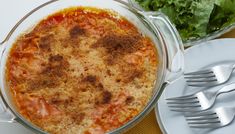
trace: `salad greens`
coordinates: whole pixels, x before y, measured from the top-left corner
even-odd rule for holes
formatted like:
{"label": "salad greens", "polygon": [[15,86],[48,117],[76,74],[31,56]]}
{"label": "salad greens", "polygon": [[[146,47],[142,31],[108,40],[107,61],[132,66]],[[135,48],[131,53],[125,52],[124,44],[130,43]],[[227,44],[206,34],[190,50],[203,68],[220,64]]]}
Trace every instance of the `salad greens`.
{"label": "salad greens", "polygon": [[186,40],[198,38],[206,36],[207,34],[218,30],[235,22],[235,0],[136,0],[145,10],[158,11],[162,12],[167,15],[170,19],[176,26],[183,40],[186,41]]}

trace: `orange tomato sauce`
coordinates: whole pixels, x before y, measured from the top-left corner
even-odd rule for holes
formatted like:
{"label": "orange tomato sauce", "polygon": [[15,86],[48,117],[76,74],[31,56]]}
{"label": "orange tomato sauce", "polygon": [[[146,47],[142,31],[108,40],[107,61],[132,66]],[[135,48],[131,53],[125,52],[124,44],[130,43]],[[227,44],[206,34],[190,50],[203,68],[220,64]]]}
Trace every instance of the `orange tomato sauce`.
{"label": "orange tomato sauce", "polygon": [[103,133],[113,130],[123,125],[141,112],[151,98],[158,64],[158,55],[152,41],[147,37],[142,35],[134,25],[124,18],[113,12],[106,10],[84,7],[75,7],[60,11],[54,14],[49,16],[37,24],[31,31],[20,36],[14,44],[10,52],[7,63],[7,81],[16,105],[20,113],[28,120],[43,130],[53,134],[73,134],[84,133],[88,134]]}

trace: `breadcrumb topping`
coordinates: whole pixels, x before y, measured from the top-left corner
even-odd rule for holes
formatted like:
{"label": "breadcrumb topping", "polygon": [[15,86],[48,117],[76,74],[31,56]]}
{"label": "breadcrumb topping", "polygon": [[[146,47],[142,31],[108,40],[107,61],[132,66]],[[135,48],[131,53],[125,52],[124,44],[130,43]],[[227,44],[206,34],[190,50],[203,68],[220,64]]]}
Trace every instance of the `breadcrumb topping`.
{"label": "breadcrumb topping", "polygon": [[121,126],[141,112],[152,96],[154,82],[156,78],[156,74],[158,63],[158,56],[155,48],[151,40],[140,33],[136,27],[124,18],[120,17],[110,11],[85,7],[66,9],[50,16],[41,21],[31,32],[20,36],[11,50],[7,63],[7,80],[19,112],[28,120],[42,129],[53,134],[96,134],[105,133]]}

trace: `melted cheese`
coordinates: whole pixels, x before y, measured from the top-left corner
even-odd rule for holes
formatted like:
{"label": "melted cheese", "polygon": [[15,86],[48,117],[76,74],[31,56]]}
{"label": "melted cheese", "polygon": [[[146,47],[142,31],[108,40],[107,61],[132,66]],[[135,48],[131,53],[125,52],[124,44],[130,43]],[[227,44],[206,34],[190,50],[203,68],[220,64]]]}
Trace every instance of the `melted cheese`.
{"label": "melted cheese", "polygon": [[30,32],[19,37],[11,51],[7,63],[7,78],[12,95],[20,113],[27,119],[42,129],[53,134],[104,133],[120,127],[139,113],[146,105],[152,96],[154,80],[155,81],[158,62],[156,51],[152,42],[149,38],[142,35],[138,31],[136,27],[125,19],[107,11],[98,9],[80,7],[68,9],[59,12],[48,17],[42,21]]}

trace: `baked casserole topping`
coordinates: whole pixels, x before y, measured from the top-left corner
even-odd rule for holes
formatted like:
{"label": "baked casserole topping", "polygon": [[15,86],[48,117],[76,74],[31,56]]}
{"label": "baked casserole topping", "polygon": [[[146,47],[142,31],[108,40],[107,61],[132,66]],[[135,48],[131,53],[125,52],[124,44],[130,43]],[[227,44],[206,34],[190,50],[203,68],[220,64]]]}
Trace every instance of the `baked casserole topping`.
{"label": "baked casserole topping", "polygon": [[153,43],[150,39],[141,34],[135,26],[124,18],[111,11],[93,8],[83,7],[76,7],[63,10],[52,15],[43,20],[39,23],[28,33],[21,35],[14,44],[9,55],[6,72],[8,84],[15,102],[20,114],[41,129],[53,134],[95,134],[104,133],[120,127],[142,111],[152,96],[154,83],[155,82],[158,63],[158,55]]}

